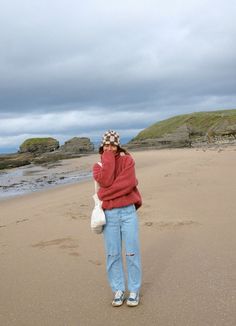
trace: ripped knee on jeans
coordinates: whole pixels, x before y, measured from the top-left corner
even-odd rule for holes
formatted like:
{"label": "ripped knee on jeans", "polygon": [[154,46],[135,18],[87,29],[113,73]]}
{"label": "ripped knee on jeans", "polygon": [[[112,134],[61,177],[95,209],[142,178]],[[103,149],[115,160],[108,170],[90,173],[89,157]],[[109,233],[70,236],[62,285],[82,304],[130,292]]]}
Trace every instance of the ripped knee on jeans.
{"label": "ripped knee on jeans", "polygon": [[136,254],[134,253],[126,253],[126,256],[134,256]]}
{"label": "ripped knee on jeans", "polygon": [[119,253],[108,253],[107,256],[110,257],[116,257],[120,255]]}

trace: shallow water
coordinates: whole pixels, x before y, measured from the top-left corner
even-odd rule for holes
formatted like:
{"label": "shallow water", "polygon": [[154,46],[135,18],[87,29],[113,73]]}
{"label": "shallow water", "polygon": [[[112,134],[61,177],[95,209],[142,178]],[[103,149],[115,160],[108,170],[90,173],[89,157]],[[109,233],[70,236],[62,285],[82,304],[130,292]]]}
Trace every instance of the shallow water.
{"label": "shallow water", "polygon": [[92,174],[91,171],[77,171],[79,170],[66,171],[61,164],[53,164],[55,165],[40,166],[30,165],[12,169],[5,171],[0,171],[0,200],[42,190],[52,188],[59,185],[67,184],[71,184],[79,182],[83,180],[91,178]]}

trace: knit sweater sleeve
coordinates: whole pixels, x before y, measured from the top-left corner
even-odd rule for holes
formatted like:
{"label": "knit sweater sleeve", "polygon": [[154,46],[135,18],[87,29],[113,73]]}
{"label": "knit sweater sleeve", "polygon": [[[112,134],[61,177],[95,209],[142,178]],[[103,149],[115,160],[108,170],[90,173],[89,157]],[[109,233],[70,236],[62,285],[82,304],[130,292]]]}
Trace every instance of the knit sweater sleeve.
{"label": "knit sweater sleeve", "polygon": [[96,163],[93,167],[93,176],[95,180],[99,183],[100,187],[106,188],[107,187],[111,186],[114,180],[115,164],[115,158],[114,154],[110,151],[105,151],[102,155],[102,166]]}
{"label": "knit sweater sleeve", "polygon": [[117,177],[110,186],[105,188],[101,187],[98,192],[98,197],[102,200],[111,200],[127,194],[131,193],[135,187],[138,183],[135,174],[134,164],[135,165],[134,161],[131,156],[126,156],[125,159],[125,165],[123,169],[119,175]]}

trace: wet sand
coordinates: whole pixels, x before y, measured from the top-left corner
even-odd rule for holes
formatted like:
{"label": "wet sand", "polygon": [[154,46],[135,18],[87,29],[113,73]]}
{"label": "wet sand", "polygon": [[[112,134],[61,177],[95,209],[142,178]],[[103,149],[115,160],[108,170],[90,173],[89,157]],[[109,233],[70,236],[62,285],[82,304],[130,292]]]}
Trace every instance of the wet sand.
{"label": "wet sand", "polygon": [[[112,295],[106,280],[105,261],[102,236],[91,234],[89,222],[92,206],[93,183],[91,180],[71,185],[66,185],[0,202],[0,264],[1,268],[0,281],[0,325],[8,326],[73,326],[126,325],[203,326],[236,326],[236,255],[236,230],[236,147],[231,147],[222,151],[210,150],[182,149],[140,152],[132,153],[136,161],[137,176],[144,203],[139,211],[143,269],[143,283],[140,306],[131,309],[124,304],[121,308],[112,308],[111,303]],[[73,164],[78,167],[85,165],[89,168],[98,160],[97,154],[85,158],[73,159]]]}
{"label": "wet sand", "polygon": [[92,177],[90,169],[90,164],[85,163],[90,159],[85,156],[82,161],[78,161],[78,159],[74,159],[62,160],[55,163],[50,163],[39,165],[32,164],[16,168],[0,170],[0,201],[13,197],[24,195],[32,192],[45,190],[47,189],[54,188],[59,185],[77,183],[82,180],[89,179]]}

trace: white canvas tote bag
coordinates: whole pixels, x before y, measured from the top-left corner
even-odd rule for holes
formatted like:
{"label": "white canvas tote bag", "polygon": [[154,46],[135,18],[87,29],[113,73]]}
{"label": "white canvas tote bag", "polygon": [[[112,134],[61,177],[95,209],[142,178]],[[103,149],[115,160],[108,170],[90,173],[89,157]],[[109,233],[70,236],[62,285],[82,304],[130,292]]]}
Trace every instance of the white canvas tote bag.
{"label": "white canvas tote bag", "polygon": [[[95,205],[92,212],[91,217],[91,228],[93,232],[97,234],[102,233],[103,229],[103,227],[106,223],[105,213],[104,212],[102,208],[102,200],[101,202],[97,195],[98,189],[98,184],[95,180],[94,182],[95,188],[95,194],[92,196],[94,200]],[[99,162],[97,163],[101,166],[103,165]]]}

